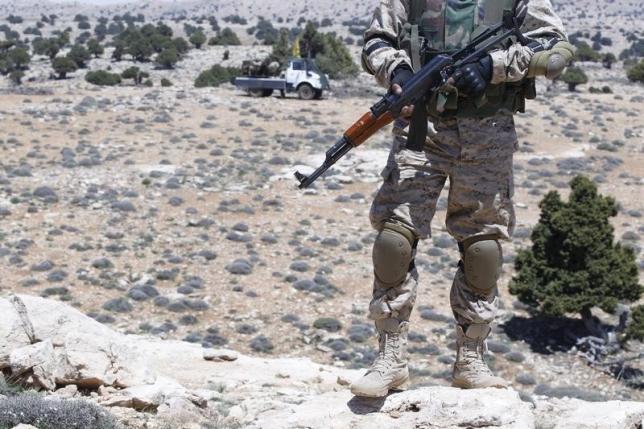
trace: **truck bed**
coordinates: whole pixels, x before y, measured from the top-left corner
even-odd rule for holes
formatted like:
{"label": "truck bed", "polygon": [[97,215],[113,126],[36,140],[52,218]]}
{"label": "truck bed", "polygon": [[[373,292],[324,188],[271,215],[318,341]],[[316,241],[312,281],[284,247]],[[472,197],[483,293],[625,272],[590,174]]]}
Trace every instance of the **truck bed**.
{"label": "truck bed", "polygon": [[285,79],[271,78],[238,77],[234,81],[234,85],[239,88],[244,89],[264,89],[283,90],[287,90],[287,84]]}

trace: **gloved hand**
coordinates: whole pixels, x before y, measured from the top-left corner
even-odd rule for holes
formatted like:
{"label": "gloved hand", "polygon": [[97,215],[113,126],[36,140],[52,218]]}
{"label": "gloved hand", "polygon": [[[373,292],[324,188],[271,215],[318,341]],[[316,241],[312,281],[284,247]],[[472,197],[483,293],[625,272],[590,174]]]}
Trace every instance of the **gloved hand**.
{"label": "gloved hand", "polygon": [[398,85],[402,88],[413,76],[413,72],[411,68],[405,64],[400,64],[393,72],[391,78],[391,86]]}
{"label": "gloved hand", "polygon": [[454,86],[458,89],[460,93],[473,97],[482,96],[491,81],[493,72],[492,65],[492,58],[488,55],[477,62],[471,63],[463,66],[456,70],[453,76],[454,82]]}
{"label": "gloved hand", "polygon": [[[414,74],[412,70],[409,66],[405,64],[400,64],[393,72],[391,76],[391,83],[390,92],[394,94],[400,94],[402,91],[402,89],[408,81],[412,78]],[[413,114],[414,106],[405,106],[401,111],[401,116],[405,118],[409,117]]]}

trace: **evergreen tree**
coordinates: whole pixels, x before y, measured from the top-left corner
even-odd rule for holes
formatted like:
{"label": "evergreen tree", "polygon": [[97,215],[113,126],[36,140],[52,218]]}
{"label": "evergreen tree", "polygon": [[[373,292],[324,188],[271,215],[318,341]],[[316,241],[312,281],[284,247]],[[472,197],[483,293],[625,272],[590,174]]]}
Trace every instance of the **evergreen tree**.
{"label": "evergreen tree", "polygon": [[57,57],[52,60],[52,67],[58,75],[59,79],[65,79],[68,73],[71,73],[77,70],[78,68],[77,64],[70,58],[66,56],[61,57]]}
{"label": "evergreen tree", "polygon": [[39,38],[34,40],[32,44],[34,54],[47,56],[51,59],[55,58],[60,50],[59,40],[55,38],[51,38],[45,39]]}
{"label": "evergreen tree", "polygon": [[83,46],[78,44],[73,46],[67,56],[75,62],[79,68],[87,68],[86,62],[91,59],[90,52]]}
{"label": "evergreen tree", "polygon": [[286,66],[292,54],[292,48],[290,44],[289,35],[289,31],[286,29],[281,29],[279,34],[279,38],[273,46],[272,49],[271,60],[279,62],[282,67]]}
{"label": "evergreen tree", "polygon": [[598,52],[585,42],[579,42],[576,46],[577,49],[575,57],[577,60],[581,61],[598,62],[601,58],[601,54]]}
{"label": "evergreen tree", "polygon": [[122,72],[121,77],[124,79],[133,79],[135,84],[138,85],[142,83],[144,79],[149,78],[149,73],[141,71],[140,67],[132,66]]}
{"label": "evergreen tree", "polygon": [[22,79],[23,79],[25,75],[24,71],[20,70],[14,70],[9,74],[9,78],[11,82],[18,86],[22,84]]}
{"label": "evergreen tree", "polygon": [[104,48],[100,44],[98,40],[96,39],[90,39],[87,44],[88,50],[92,55],[96,58],[100,57],[104,52]]}
{"label": "evergreen tree", "polygon": [[627,76],[630,81],[644,83],[644,59],[637,64],[631,68],[627,71]]}
{"label": "evergreen tree", "polygon": [[612,66],[617,60],[616,56],[612,53],[608,53],[603,56],[602,61],[604,68],[608,69],[612,69]]}
{"label": "evergreen tree", "polygon": [[207,39],[203,32],[199,31],[197,31],[192,34],[189,39],[190,43],[194,45],[196,49],[200,49],[207,40]]}
{"label": "evergreen tree", "polygon": [[31,62],[31,58],[28,51],[25,48],[17,47],[12,49],[7,52],[7,58],[11,66],[12,70],[25,70],[30,62]]}
{"label": "evergreen tree", "polygon": [[241,42],[237,35],[234,31],[227,27],[220,32],[218,36],[211,38],[208,45],[241,45]]}
{"label": "evergreen tree", "polygon": [[179,60],[179,56],[175,48],[174,47],[167,49],[157,55],[155,62],[161,67],[165,69],[172,69]]}
{"label": "evergreen tree", "polygon": [[631,340],[638,340],[644,342],[644,305],[640,305],[633,308],[631,312],[630,322],[627,327],[624,338],[626,341]]}
{"label": "evergreen tree", "polygon": [[588,82],[588,77],[582,69],[578,67],[569,67],[566,71],[561,77],[562,82],[568,83],[569,91],[575,92],[578,85],[585,84]]}
{"label": "evergreen tree", "polygon": [[510,293],[517,295],[520,301],[536,308],[539,312],[551,316],[559,316],[569,313],[579,313],[588,321],[591,317],[590,308],[598,307],[607,312],[613,312],[618,303],[638,301],[643,290],[638,281],[638,271],[633,250],[614,243],[614,230],[608,219],[617,215],[618,207],[614,199],[598,194],[597,186],[588,178],[579,175],[571,183],[572,190],[568,202],[564,202],[557,191],[549,192],[540,203],[541,213],[540,219],[532,234],[532,248],[519,251],[515,262],[516,274],[510,285]]}

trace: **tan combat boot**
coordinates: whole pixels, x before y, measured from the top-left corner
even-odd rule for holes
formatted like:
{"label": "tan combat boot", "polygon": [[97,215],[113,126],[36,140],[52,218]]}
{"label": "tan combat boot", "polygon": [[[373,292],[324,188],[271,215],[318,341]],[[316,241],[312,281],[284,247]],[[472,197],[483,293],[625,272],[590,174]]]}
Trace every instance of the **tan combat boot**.
{"label": "tan combat boot", "polygon": [[473,324],[468,327],[466,332],[463,331],[463,327],[458,324],[456,329],[457,335],[457,358],[454,365],[452,386],[466,389],[495,387],[498,388],[505,388],[509,384],[503,379],[494,375],[484,361],[483,357],[485,350],[485,341],[491,330],[488,324]]}
{"label": "tan combat boot", "polygon": [[396,319],[386,319],[375,322],[379,333],[379,355],[371,367],[364,376],[354,382],[351,386],[351,391],[355,396],[364,397],[385,397],[390,390],[406,390],[409,386],[409,374],[406,357],[407,337],[408,322],[399,323]]}

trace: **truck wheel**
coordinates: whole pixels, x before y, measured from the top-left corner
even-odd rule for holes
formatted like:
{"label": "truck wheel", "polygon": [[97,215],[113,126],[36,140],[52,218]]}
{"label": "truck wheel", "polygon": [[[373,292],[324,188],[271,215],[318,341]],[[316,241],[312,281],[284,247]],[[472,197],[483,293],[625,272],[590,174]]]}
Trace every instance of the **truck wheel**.
{"label": "truck wheel", "polygon": [[298,93],[299,98],[303,100],[313,100],[315,97],[316,93],[313,87],[306,83],[304,83],[299,86],[297,91]]}
{"label": "truck wheel", "polygon": [[323,90],[315,90],[315,99],[318,100],[322,99],[323,97]]}
{"label": "truck wheel", "polygon": [[264,89],[261,96],[264,97],[268,97],[272,96],[273,92],[273,90],[271,89]]}

